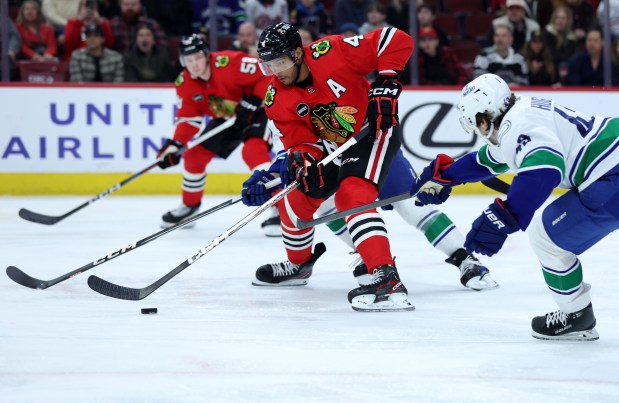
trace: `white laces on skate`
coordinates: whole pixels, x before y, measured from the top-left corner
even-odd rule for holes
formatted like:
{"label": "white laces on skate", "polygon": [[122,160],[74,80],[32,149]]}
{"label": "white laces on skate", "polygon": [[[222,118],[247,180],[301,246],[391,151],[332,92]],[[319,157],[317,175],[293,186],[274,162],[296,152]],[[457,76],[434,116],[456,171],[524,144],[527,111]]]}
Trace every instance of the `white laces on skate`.
{"label": "white laces on skate", "polygon": [[287,276],[295,274],[295,270],[298,269],[299,265],[293,264],[287,260],[280,263],[269,264],[273,269],[273,276],[278,277]]}
{"label": "white laces on skate", "polygon": [[564,326],[567,324],[567,314],[559,310],[555,312],[549,313],[546,316],[546,323],[547,327],[549,327],[559,322]]}
{"label": "white laces on skate", "polygon": [[367,285],[372,285],[381,282],[385,273],[384,274],[384,270],[380,269],[374,269],[373,274],[373,276],[372,281]]}
{"label": "white laces on skate", "polygon": [[186,205],[182,203],[175,209],[170,211],[170,214],[177,217],[187,215],[188,213],[191,209],[191,207],[186,206]]}
{"label": "white laces on skate", "polygon": [[475,269],[477,267],[481,268],[482,267],[481,263],[477,258],[472,255],[469,255],[464,259],[460,265],[460,269],[461,273],[466,273],[467,271]]}

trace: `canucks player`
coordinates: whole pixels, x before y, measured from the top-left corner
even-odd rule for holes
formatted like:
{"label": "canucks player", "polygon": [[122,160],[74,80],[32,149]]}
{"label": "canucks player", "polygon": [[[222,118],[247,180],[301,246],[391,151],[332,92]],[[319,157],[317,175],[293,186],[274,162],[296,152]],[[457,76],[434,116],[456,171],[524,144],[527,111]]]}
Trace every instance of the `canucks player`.
{"label": "canucks player", "polygon": [[[583,282],[583,272],[578,256],[619,227],[619,119],[585,114],[562,106],[551,100],[513,94],[501,78],[492,74],[484,74],[463,87],[458,107],[461,125],[467,132],[481,136],[488,143],[479,150],[454,161],[446,155],[440,155],[425,169],[411,190],[412,195],[418,191],[421,202],[439,203],[445,201],[454,185],[482,180],[510,170],[515,171],[516,175],[505,200],[496,199],[473,223],[465,243],[466,251],[492,256],[500,250],[509,234],[528,228],[532,247],[539,259],[547,286],[560,309],[532,319],[533,338],[549,340],[598,340],[590,294],[590,285]],[[557,186],[570,190],[545,207],[540,215],[533,216]]]}

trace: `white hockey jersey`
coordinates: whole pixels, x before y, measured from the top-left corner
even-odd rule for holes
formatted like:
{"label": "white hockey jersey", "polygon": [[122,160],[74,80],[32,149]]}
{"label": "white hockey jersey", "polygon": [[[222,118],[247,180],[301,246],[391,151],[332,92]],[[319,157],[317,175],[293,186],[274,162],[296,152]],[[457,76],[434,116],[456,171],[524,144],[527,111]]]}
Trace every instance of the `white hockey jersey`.
{"label": "white hockey jersey", "polygon": [[560,105],[551,100],[524,96],[519,96],[516,102],[503,119],[498,131],[499,146],[484,145],[478,152],[477,162],[497,174],[511,170],[518,173],[543,168],[551,168],[560,171],[562,180],[560,186],[567,189],[577,187],[582,190],[619,163],[619,119],[583,114]]}

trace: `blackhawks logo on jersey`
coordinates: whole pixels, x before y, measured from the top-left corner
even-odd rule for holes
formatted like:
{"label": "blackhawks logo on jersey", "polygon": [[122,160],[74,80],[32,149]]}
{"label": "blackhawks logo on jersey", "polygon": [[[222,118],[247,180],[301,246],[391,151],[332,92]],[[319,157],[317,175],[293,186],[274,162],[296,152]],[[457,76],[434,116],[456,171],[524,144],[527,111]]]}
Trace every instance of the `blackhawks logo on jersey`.
{"label": "blackhawks logo on jersey", "polygon": [[272,85],[269,85],[269,86],[266,93],[264,101],[265,106],[269,107],[273,105],[274,101],[275,94],[276,92],[275,87],[274,89]]}
{"label": "blackhawks logo on jersey", "polygon": [[217,118],[227,118],[232,116],[235,112],[236,105],[237,103],[233,101],[227,100],[221,97],[214,95],[208,95],[208,102],[209,108],[213,116]]}
{"label": "blackhawks logo on jersey", "polygon": [[220,68],[228,67],[230,60],[229,56],[225,55],[216,56],[215,67]]}
{"label": "blackhawks logo on jersey", "polygon": [[336,103],[332,102],[327,105],[319,104],[312,110],[310,120],[315,129],[316,134],[323,139],[339,143],[344,143],[349,136],[353,134],[355,130],[353,126],[357,122],[354,116],[358,111],[354,106],[338,106]]}
{"label": "blackhawks logo on jersey", "polygon": [[315,60],[322,56],[326,54],[331,50],[332,46],[330,40],[324,40],[322,41],[321,41],[311,45],[310,49],[312,50],[312,56]]}

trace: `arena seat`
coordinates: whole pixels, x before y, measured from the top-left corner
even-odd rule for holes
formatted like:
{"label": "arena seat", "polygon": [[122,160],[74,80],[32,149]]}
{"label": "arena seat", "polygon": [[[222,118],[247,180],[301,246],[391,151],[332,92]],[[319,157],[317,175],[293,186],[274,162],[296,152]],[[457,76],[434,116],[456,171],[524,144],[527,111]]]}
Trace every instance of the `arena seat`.
{"label": "arena seat", "polygon": [[45,83],[64,82],[69,81],[69,62],[65,61],[42,61],[20,60],[17,64],[20,76],[20,80],[23,82],[40,83]]}

